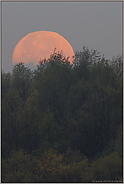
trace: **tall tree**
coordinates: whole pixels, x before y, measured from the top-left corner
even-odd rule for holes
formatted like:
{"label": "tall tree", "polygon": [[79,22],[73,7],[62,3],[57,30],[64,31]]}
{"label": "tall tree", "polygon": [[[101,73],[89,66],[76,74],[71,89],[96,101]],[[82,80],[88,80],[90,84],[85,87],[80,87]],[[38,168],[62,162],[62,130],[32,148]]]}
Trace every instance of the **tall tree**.
{"label": "tall tree", "polygon": [[13,70],[12,73],[12,88],[13,88],[17,91],[18,91],[19,94],[22,99],[25,100],[27,97],[28,96],[31,83],[33,77],[32,74],[31,70],[24,66],[24,65],[21,61],[21,63],[15,65]]}
{"label": "tall tree", "polygon": [[[13,90],[9,90],[7,96],[6,94],[6,98],[3,99],[2,106],[2,141],[6,142],[9,146],[10,147],[17,150],[19,149],[19,136],[21,133],[21,124],[20,119],[21,111],[23,107],[21,99],[18,93],[19,92],[17,92]],[[4,152],[4,147],[3,150]]]}
{"label": "tall tree", "polygon": [[51,112],[53,112],[55,120],[59,123],[59,124],[64,123],[64,114],[66,101],[68,92],[70,88],[71,79],[70,76],[70,66],[63,57],[59,54],[55,54],[51,56],[49,60],[49,65],[45,70],[39,77],[37,81],[36,87],[38,91],[39,95],[39,102],[41,110],[42,112],[45,109],[49,108]]}

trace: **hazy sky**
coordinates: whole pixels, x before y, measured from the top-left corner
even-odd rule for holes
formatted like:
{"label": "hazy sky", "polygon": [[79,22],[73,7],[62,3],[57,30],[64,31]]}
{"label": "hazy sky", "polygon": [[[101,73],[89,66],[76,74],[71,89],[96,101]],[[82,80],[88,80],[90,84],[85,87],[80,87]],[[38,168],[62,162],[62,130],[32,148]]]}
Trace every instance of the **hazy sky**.
{"label": "hazy sky", "polygon": [[74,51],[81,51],[84,45],[90,49],[97,50],[105,55],[106,59],[112,59],[113,56],[122,55],[122,2],[2,2],[2,68],[5,72],[12,71],[13,67],[12,61],[12,57],[13,51],[17,43],[25,36],[29,33],[37,31],[51,31],[56,32],[68,40],[72,47]]}

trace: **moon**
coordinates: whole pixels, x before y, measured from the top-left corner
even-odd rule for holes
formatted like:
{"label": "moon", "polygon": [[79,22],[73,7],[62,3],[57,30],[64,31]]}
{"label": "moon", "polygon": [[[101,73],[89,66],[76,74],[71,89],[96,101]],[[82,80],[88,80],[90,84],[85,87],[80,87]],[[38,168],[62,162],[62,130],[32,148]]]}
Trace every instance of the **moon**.
{"label": "moon", "polygon": [[56,52],[60,52],[62,51],[64,57],[70,57],[69,60],[70,63],[72,63],[74,54],[72,47],[68,41],[63,37],[57,33],[56,32],[46,31],[36,31],[38,32],[33,32],[28,34],[19,41],[15,48],[13,52],[12,59],[13,64],[18,64],[16,63],[22,62],[25,64],[32,63],[35,65],[37,65],[39,61],[46,58],[47,60],[53,52],[56,47]]}

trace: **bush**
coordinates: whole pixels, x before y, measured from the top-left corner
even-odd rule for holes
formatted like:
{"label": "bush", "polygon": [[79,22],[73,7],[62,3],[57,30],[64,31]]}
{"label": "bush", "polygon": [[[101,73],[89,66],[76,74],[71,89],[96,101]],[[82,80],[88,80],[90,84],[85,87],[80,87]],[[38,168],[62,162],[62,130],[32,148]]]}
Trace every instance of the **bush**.
{"label": "bush", "polygon": [[104,182],[105,181],[110,181],[108,182],[112,181],[114,182],[122,180],[122,160],[121,160],[116,152],[114,152],[110,154],[98,159],[98,160],[92,162],[90,170],[90,182],[95,181],[100,181]]}
{"label": "bush", "polygon": [[28,154],[21,150],[17,152],[13,151],[10,156],[6,160],[2,158],[2,182],[7,182],[5,183],[12,182],[16,183],[19,182],[27,182],[25,183],[32,182],[83,182],[110,181],[122,181],[122,160],[121,160],[116,152],[111,153],[110,155],[106,155],[96,160],[90,161],[86,157],[81,155],[80,152],[70,150],[69,148],[65,153],[61,154],[60,154],[54,149],[49,149],[51,150],[47,150],[39,157],[33,156]]}
{"label": "bush", "polygon": [[37,182],[38,180],[39,173],[37,173],[37,169],[40,173],[40,163],[37,159],[32,157],[31,155],[27,154],[26,153],[22,151],[18,151],[18,152],[13,151],[10,155],[8,159],[7,160],[3,159],[2,162],[2,182],[7,182],[5,183],[12,182],[33,182]]}

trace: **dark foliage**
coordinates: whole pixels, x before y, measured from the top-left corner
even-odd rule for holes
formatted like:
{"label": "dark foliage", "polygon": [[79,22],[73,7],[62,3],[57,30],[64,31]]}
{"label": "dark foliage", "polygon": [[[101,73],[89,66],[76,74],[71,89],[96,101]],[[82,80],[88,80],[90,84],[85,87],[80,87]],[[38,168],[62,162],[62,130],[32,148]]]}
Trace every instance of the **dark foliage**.
{"label": "dark foliage", "polygon": [[72,65],[68,61],[62,54],[54,52],[48,60],[40,61],[36,68],[33,72],[21,63],[15,65],[12,74],[2,72],[2,123],[1,127],[2,133],[2,182],[89,182],[101,180],[112,181],[122,181],[122,91],[122,57],[113,58],[112,61],[108,61],[97,52],[84,47],[83,50],[75,54],[75,61]]}

